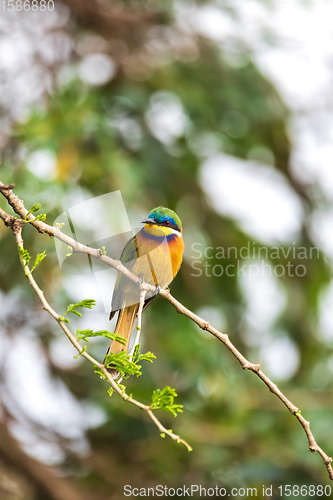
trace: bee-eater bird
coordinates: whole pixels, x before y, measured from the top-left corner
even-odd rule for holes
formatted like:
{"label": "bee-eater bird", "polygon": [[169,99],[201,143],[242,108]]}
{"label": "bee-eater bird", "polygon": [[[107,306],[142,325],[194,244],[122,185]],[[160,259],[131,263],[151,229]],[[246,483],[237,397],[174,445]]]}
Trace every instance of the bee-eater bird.
{"label": "bee-eater bird", "polygon": [[[145,298],[144,310],[158,292],[159,288],[164,288],[169,285],[179,271],[183,259],[184,246],[181,221],[175,212],[167,208],[160,206],[151,211],[146,219],[141,222],[145,224],[140,231],[127,241],[122,251],[120,259],[123,265],[143,281],[157,287],[155,292],[148,292]],[[118,273],[112,297],[110,321],[118,311],[118,317],[114,333],[126,338],[126,346],[116,341],[111,341],[107,354],[119,352],[123,350],[128,351],[129,342],[135,318],[139,308],[140,287],[122,273]],[[110,369],[111,373],[116,371]]]}

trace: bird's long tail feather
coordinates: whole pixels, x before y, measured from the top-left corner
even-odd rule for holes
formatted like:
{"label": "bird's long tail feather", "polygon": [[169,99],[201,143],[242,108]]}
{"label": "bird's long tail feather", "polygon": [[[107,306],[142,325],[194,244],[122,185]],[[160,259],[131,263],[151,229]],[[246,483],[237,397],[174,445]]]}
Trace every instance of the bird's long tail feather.
{"label": "bird's long tail feather", "polygon": [[116,326],[114,332],[115,333],[126,339],[126,346],[116,341],[111,341],[108,353],[115,353],[119,352],[123,350],[128,350],[129,342],[134,322],[138,309],[138,305],[136,304],[124,308],[120,310],[118,316]]}
{"label": "bird's long tail feather", "polygon": [[[129,343],[130,338],[134,322],[138,309],[138,303],[124,308],[120,310],[118,316],[116,326],[114,332],[115,333],[126,339],[126,345],[116,341],[111,341],[107,354],[113,353],[115,354],[122,351],[128,351]],[[118,372],[112,368],[108,370],[114,378],[117,378]]]}

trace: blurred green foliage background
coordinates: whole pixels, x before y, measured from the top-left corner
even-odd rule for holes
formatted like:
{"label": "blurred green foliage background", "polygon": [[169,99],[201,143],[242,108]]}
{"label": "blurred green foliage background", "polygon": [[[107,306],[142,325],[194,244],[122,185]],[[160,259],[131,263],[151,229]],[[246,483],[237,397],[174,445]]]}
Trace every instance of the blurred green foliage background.
{"label": "blurred green foliage background", "polygon": [[[326,202],[313,185],[304,185],[290,171],[292,140],[290,129],[291,112],[272,83],[261,73],[251,51],[243,46],[221,46],[189,26],[180,10],[184,2],[119,1],[79,2],[72,0],[57,3],[57,10],[31,21],[27,13],[9,19],[22,34],[39,30],[45,53],[35,51],[30,64],[37,68],[39,77],[26,83],[26,92],[35,88],[36,97],[18,117],[10,98],[0,107],[3,122],[0,180],[15,184],[15,193],[25,201],[26,208],[40,202],[50,224],[65,210],[83,200],[120,189],[133,228],[154,206],[163,205],[175,210],[182,219],[186,246],[185,261],[170,291],[182,303],[228,333],[236,347],[253,362],[259,362],[272,375],[262,347],[277,340],[282,331],[299,358],[289,377],[280,377],[277,384],[310,421],[316,439],[328,454],[333,451],[332,422],[332,341],[319,335],[321,295],[331,281],[331,261],[326,257],[303,260],[281,256],[274,264],[303,263],[307,270],[305,277],[283,276],[276,281],[283,304],[266,331],[259,312],[249,320],[249,298],[240,277],[194,275],[192,244],[198,242],[204,247],[243,247],[253,242],[269,248],[270,242],[257,240],[235,218],[222,214],[204,189],[201,175],[204,162],[218,152],[280,172],[305,211],[296,245],[308,249],[314,245],[308,225],[312,212]],[[319,456],[308,454],[306,435],[296,420],[253,374],[245,372],[219,341],[201,331],[159,296],[143,315],[143,350],[152,350],[158,358],[153,365],[144,365],[142,378],[128,380],[128,389],[139,401],[148,402],[155,387],[174,386],[185,412],[176,418],[160,413],[162,422],[190,442],[194,450],[191,454],[168,438],[161,439],[155,426],[138,410],[115,397],[108,398],[106,384],[93,374],[92,366],[83,360],[70,361],[75,352],[61,337],[61,330],[47,317],[21,271],[12,233],[0,223],[1,408],[0,445],[0,488],[2,500],[37,499],[96,499],[123,498],[124,484],[135,487],[191,485],[258,488],[258,498],[263,498],[262,485],[273,485],[274,498],[279,498],[276,487],[282,484],[328,484],[327,472]],[[90,297],[83,284],[88,262],[82,262],[82,274],[72,276],[59,268],[53,241],[26,226],[24,233],[26,246],[33,255],[45,249],[48,256],[34,274],[53,308],[62,313],[68,303]],[[75,326],[109,328],[107,314],[88,312]],[[258,311],[269,310],[275,296],[266,295],[263,281],[253,279],[252,286],[262,292]],[[95,340],[87,347],[102,360],[107,342]],[[232,2],[216,4],[225,15],[238,18]],[[30,394],[43,378],[46,392],[35,390],[38,406]],[[215,255],[206,261],[213,266],[222,262]],[[193,2],[192,10],[214,2]],[[236,264],[233,255],[222,264]],[[292,241],[273,243],[288,248]],[[43,363],[36,376],[34,364]],[[58,397],[60,408],[52,413]],[[2,198],[0,207],[10,210]]]}

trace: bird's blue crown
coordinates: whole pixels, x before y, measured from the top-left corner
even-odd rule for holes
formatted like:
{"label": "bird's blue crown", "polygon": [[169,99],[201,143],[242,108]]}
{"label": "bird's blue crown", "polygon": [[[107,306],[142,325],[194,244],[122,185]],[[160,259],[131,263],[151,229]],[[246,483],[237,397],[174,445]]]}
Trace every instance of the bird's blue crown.
{"label": "bird's blue crown", "polygon": [[180,219],[175,212],[165,207],[159,206],[161,207],[154,208],[149,214],[149,218],[150,218],[154,219],[157,223],[162,224],[168,221],[170,223],[170,227],[174,228],[181,232],[182,230],[182,225]]}

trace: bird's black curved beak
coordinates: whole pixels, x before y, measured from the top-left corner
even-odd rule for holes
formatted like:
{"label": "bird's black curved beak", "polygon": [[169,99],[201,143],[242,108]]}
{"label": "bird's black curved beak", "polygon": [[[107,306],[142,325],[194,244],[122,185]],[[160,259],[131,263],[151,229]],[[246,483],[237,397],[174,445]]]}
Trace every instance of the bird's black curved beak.
{"label": "bird's black curved beak", "polygon": [[150,224],[156,224],[156,222],[153,218],[149,218],[149,217],[141,221],[141,223]]}

